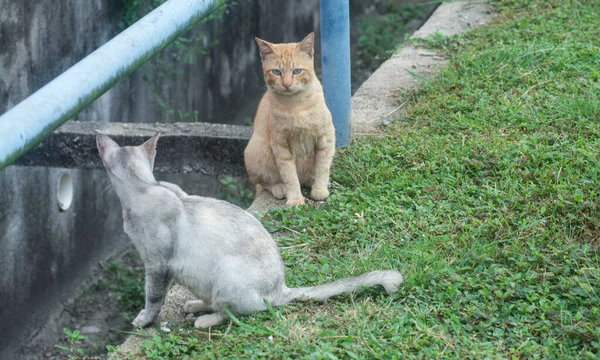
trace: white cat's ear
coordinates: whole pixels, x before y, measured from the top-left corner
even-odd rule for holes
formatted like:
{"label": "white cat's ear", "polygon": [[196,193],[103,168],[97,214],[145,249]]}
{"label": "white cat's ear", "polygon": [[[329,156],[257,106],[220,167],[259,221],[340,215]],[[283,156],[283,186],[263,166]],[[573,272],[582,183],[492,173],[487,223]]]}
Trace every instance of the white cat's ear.
{"label": "white cat's ear", "polygon": [[255,36],[255,40],[259,48],[261,59],[263,59],[267,56],[274,53],[274,51],[270,43],[261,39]]}
{"label": "white cat's ear", "polygon": [[312,32],[306,36],[299,44],[298,47],[300,51],[307,53],[310,57],[314,57],[314,40],[315,36],[314,32]]}
{"label": "white cat's ear", "polygon": [[103,134],[100,134],[96,136],[96,142],[99,153],[102,158],[104,158],[106,153],[110,150],[119,148],[119,145],[109,137],[108,136]]}
{"label": "white cat's ear", "polygon": [[148,140],[143,144],[142,143],[142,147],[148,155],[152,167],[152,169],[154,165],[154,161],[156,154],[156,146],[160,135],[160,131],[153,136],[153,137]]}

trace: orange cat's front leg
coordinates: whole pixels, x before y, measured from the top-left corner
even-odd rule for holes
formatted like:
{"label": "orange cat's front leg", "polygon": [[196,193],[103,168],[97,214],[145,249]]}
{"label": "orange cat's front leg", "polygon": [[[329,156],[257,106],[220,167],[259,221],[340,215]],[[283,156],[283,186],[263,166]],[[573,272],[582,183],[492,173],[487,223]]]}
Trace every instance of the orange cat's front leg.
{"label": "orange cat's front leg", "polygon": [[312,187],[311,193],[311,197],[315,200],[321,201],[326,199],[329,194],[328,188],[331,164],[334,153],[334,136],[322,136],[317,139],[315,169],[315,180]]}
{"label": "orange cat's front leg", "polygon": [[304,204],[304,199],[302,195],[295,162],[295,159],[288,147],[286,139],[273,133],[271,140],[271,146],[277,167],[286,190],[286,196],[287,200],[286,205],[291,206]]}

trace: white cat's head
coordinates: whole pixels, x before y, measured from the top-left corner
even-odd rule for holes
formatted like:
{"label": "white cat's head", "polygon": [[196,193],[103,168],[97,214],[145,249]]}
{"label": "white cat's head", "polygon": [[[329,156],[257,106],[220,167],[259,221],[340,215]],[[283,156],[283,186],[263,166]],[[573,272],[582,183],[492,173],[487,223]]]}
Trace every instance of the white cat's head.
{"label": "white cat's head", "polygon": [[156,146],[160,133],[158,133],[141,145],[137,146],[127,146],[121,147],[107,135],[99,134],[96,138],[97,146],[101,159],[114,185],[116,181],[125,182],[130,182],[137,179],[149,183],[156,182],[152,173],[156,154]]}

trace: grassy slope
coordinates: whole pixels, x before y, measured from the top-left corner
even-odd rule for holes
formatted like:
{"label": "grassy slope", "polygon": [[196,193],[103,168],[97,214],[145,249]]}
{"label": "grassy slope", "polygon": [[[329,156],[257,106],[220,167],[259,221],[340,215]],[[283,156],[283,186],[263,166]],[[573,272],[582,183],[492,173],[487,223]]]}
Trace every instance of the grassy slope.
{"label": "grassy slope", "polygon": [[447,69],[414,96],[406,118],[396,121],[385,138],[356,140],[352,146],[338,152],[334,166],[332,197],[321,207],[276,211],[265,222],[270,229],[291,231],[293,236],[281,239],[282,252],[288,271],[288,282],[294,286],[324,282],[378,268],[394,268],[406,273],[406,283],[395,296],[385,296],[379,288],[341,297],[326,304],[296,304],[241,319],[242,324],[214,329],[210,340],[189,325],[147,345],[148,356],[177,352],[200,353],[202,358],[249,357],[330,359],[335,358],[531,358],[596,358],[600,345],[600,263],[598,247],[600,224],[598,163],[600,147],[600,7],[596,1],[544,1],[508,0],[496,4],[501,14],[495,24],[460,37],[431,39],[427,45],[445,49],[452,60]]}

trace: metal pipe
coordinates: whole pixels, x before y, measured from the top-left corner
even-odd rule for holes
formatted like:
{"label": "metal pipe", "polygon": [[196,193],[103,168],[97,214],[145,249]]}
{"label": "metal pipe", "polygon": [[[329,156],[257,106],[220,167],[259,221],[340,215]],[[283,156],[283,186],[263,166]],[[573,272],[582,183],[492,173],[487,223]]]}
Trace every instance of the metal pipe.
{"label": "metal pipe", "polygon": [[320,0],[320,7],[322,73],[322,80],[326,102],[332,114],[336,135],[336,146],[347,146],[350,142],[350,106],[351,94],[350,71],[350,38],[349,15],[349,0]]}
{"label": "metal pipe", "polygon": [[224,4],[224,0],[169,0],[128,28],[4,114],[0,118],[0,171],[28,150],[35,146],[45,137],[88,105],[170,43],[178,36],[189,29],[210,12]]}

